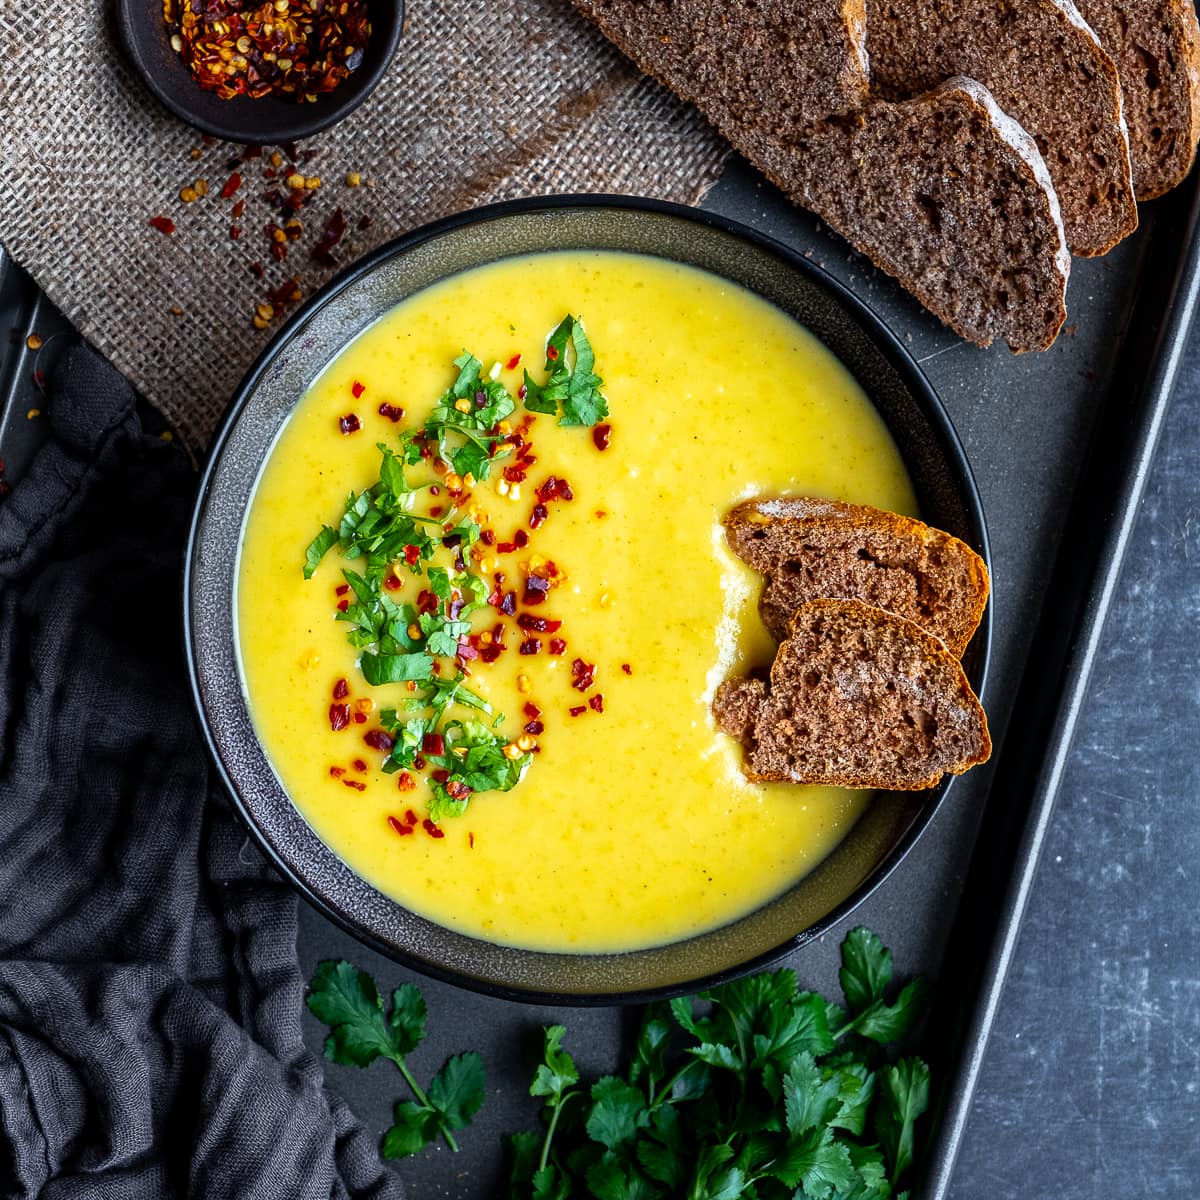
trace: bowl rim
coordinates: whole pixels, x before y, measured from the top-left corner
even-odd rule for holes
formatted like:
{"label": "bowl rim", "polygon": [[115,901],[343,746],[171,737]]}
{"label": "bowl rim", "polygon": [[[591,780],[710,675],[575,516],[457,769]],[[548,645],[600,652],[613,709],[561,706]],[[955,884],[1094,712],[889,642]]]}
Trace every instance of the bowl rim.
{"label": "bowl rim", "polygon": [[[182,597],[184,645],[192,702],[206,749],[236,813],[261,852],[290,885],[321,914],[373,950],[428,977],[493,997],[529,1004],[581,1007],[640,1004],[699,992],[767,968],[790,953],[827,934],[876,892],[909,854],[948,797],[958,776],[945,776],[928,802],[922,805],[903,834],[852,893],[806,929],[733,966],[699,976],[682,985],[664,985],[592,994],[517,987],[461,973],[451,967],[412,957],[332,906],[274,847],[262,832],[226,769],[207,718],[200,678],[191,607],[197,550],[210,488],[226,442],[265,372],[297,331],[321,308],[383,262],[462,227],[545,210],[617,210],[674,217],[742,239],[778,257],[833,294],[867,333],[888,364],[902,377],[961,488],[970,542],[992,575],[990,544],[981,497],[967,455],[948,413],[920,367],[882,317],[837,279],[783,242],[723,215],[659,199],[611,194],[572,194],[510,199],[441,218],[388,241],[347,266],[307,300],[281,326],[249,368],[235,392],[209,444],[189,526],[184,561]],[[984,696],[992,648],[993,596],[970,645],[976,693]],[[597,958],[619,957],[633,952],[592,953]],[[534,955],[541,952],[520,948],[520,953]]]}
{"label": "bowl rim", "polygon": [[[341,102],[318,106],[295,104],[297,119],[258,137],[255,129],[235,119],[226,124],[189,109],[161,79],[159,69],[147,53],[142,16],[147,0],[116,0],[116,18],[126,58],[144,84],[169,112],[194,129],[224,141],[245,145],[274,145],[315,136],[349,116],[371,95],[390,67],[403,33],[406,0],[384,0],[377,8],[395,14],[388,24],[378,60],[368,69],[357,71],[344,81],[345,97]],[[231,118],[250,112],[232,100],[227,102]],[[151,13],[158,14],[162,4],[151,0]],[[336,97],[338,88],[328,94]]]}

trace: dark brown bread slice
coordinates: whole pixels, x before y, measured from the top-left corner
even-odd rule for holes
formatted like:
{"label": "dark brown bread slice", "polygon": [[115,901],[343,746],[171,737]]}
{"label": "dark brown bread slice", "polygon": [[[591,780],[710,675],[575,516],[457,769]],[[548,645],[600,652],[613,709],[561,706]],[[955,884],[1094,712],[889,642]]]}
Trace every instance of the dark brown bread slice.
{"label": "dark brown bread slice", "polygon": [[[788,25],[783,4],[724,5],[692,0],[574,0],[576,6],[643,70],[701,109],[732,144],[796,202],[812,210],[964,338],[984,346],[1001,337],[1017,352],[1050,346],[1065,318],[1065,292],[1069,263],[1057,201],[1045,165],[1033,142],[978,84],[956,78],[922,98],[903,103],[871,102],[855,113],[812,125],[778,120],[774,101],[779,82],[736,36],[719,43],[683,41],[686,53],[667,53],[710,9],[736,24],[751,10],[764,22],[761,41],[794,39],[798,60],[813,54],[798,26]],[[819,0],[805,7],[809,14],[824,12],[827,28],[847,12],[838,0]],[[831,106],[820,88],[798,108],[807,115]],[[746,94],[757,91],[765,102],[749,103]],[[853,87],[837,94],[850,99]]]}
{"label": "dark brown bread slice", "polygon": [[981,82],[993,95],[1000,107],[1033,137],[1047,165],[1059,199],[1068,247],[1074,255],[1103,255],[1138,226],[1128,140],[1122,113],[1122,92],[1116,66],[1070,0],[1022,0],[1018,3],[998,3],[994,0],[871,0],[868,10],[868,47],[872,88],[888,100],[921,95],[950,76],[963,75]]}
{"label": "dark brown bread slice", "polygon": [[865,0],[760,0],[756,3],[714,3],[710,0],[579,0],[577,7],[643,69],[698,106],[720,128],[731,122],[753,123],[774,136],[787,136],[826,117],[860,108],[868,96]]}
{"label": "dark brown bread slice", "polygon": [[781,643],[767,681],[733,678],[720,685],[711,704],[718,728],[744,742],[743,770],[749,779],[840,787],[915,790],[932,787],[947,773],[958,774],[990,758],[991,742],[985,715],[960,666],[939,641],[908,621],[854,600],[821,600],[804,603],[794,616],[788,637]]}
{"label": "dark brown bread slice", "polygon": [[1066,318],[1065,291],[1070,265],[1056,194],[1036,145],[976,81],[954,77],[922,97],[903,102],[872,101],[861,113],[823,123],[793,142],[766,137],[754,127],[740,129],[731,140],[753,163],[800,204],[816,213],[880,268],[898,279],[923,305],[965,339],[985,347],[1000,337],[1016,352],[1049,348]]}
{"label": "dark brown bread slice", "polygon": [[736,554],[766,578],[758,607],[765,626],[778,641],[785,637],[793,614],[806,601],[823,598],[857,599],[911,621],[942,641],[953,656],[960,658],[980,622],[990,590],[986,564],[965,542],[918,520],[869,506],[805,497],[748,500],[731,510],[723,522],[729,543]]}
{"label": "dark brown bread slice", "polygon": [[1193,0],[1077,0],[1080,11],[1118,65],[1122,83],[1137,199],[1154,199],[1183,181],[1192,166],[1200,133],[1200,32]]}

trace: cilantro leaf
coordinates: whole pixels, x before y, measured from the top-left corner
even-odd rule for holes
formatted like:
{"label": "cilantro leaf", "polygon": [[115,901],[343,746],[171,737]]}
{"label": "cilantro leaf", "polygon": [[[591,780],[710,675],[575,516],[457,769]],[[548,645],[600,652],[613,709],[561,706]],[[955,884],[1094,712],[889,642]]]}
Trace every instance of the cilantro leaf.
{"label": "cilantro leaf", "polygon": [[855,1014],[882,997],[892,976],[892,956],[874,933],[862,927],[849,931],[842,948],[843,964],[839,972],[839,979],[851,1013]]}
{"label": "cilantro leaf", "polygon": [[594,1140],[612,1151],[632,1138],[647,1121],[645,1101],[640,1090],[612,1075],[598,1081],[591,1090],[593,1106],[586,1122],[587,1133]]}
{"label": "cilantro leaf", "polygon": [[485,1073],[482,1057],[476,1052],[469,1052],[449,1058],[432,1080],[428,1091],[429,1103],[439,1116],[441,1125],[446,1128],[457,1130],[467,1127],[484,1102],[485,1096]]}
{"label": "cilantro leaf", "polygon": [[385,1132],[380,1151],[385,1158],[395,1159],[414,1155],[438,1137],[437,1116],[430,1108],[412,1101],[401,1101],[396,1104],[393,1116],[394,1124]]}
{"label": "cilantro leaf", "polygon": [[537,383],[527,369],[524,373],[524,404],[529,411],[548,414],[561,413],[558,423],[561,427],[592,426],[600,422],[609,412],[607,401],[599,390],[603,381],[594,372],[595,356],[580,319],[568,313],[548,337],[545,369],[549,376],[544,384]]}
{"label": "cilantro leaf", "polygon": [[432,678],[433,661],[427,653],[385,654],[364,653],[360,660],[360,668],[367,683],[373,686],[409,681],[424,681]]}
{"label": "cilantro leaf", "polygon": [[915,1121],[928,1109],[930,1077],[928,1066],[918,1058],[906,1058],[882,1071],[880,1083],[881,1105],[877,1111],[875,1127],[887,1160],[890,1164],[889,1180],[893,1186],[913,1162]]}
{"label": "cilantro leaf", "polygon": [[562,1040],[566,1032],[564,1025],[547,1026],[544,1032],[544,1061],[537,1069],[533,1082],[530,1087],[530,1095],[559,1098],[579,1081],[578,1071],[570,1054],[562,1048]]}
{"label": "cilantro leaf", "polygon": [[328,526],[323,526],[308,546],[305,553],[305,565],[303,571],[303,577],[308,580],[313,576],[319,564],[325,555],[338,541],[338,532]]}
{"label": "cilantro leaf", "polygon": [[327,961],[319,965],[313,979],[307,1001],[310,1011],[332,1029],[326,1044],[326,1057],[343,1065],[366,1066],[380,1056],[395,1060],[411,1052],[423,1037],[425,1012],[419,991],[409,984],[393,993],[393,1012],[388,1016],[371,976],[348,963]]}

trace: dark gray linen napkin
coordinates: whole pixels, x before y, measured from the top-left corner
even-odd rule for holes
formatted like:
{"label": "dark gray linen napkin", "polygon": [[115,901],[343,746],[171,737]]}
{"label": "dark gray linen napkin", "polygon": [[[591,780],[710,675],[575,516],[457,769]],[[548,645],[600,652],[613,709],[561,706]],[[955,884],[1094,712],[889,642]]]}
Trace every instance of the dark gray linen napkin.
{"label": "dark gray linen napkin", "polygon": [[52,439],[0,509],[0,1196],[7,1200],[155,1200],[160,1197],[247,1198],[400,1198],[403,1191],[343,1102],[325,1090],[320,1064],[301,1044],[295,896],[247,845],[209,768],[191,712],[181,645],[179,592],[186,525],[196,479],[179,449],[143,431],[128,384],[94,354],[80,346],[69,351],[53,382]]}

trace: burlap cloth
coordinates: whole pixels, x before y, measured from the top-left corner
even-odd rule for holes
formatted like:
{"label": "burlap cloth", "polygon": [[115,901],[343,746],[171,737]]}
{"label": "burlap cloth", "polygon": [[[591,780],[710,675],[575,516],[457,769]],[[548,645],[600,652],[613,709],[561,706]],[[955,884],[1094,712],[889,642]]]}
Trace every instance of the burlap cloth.
{"label": "burlap cloth", "polygon": [[[492,200],[548,192],[613,191],[696,203],[717,176],[725,147],[703,121],[629,66],[564,0],[409,0],[407,29],[389,76],[363,106],[343,123],[300,147],[316,153],[301,168],[325,183],[302,217],[306,229],[284,262],[272,262],[263,226],[274,215],[264,199],[263,162],[247,164],[244,218],[231,222],[231,202],[218,199],[236,146],[209,144],[169,115],[126,67],[107,0],[0,0],[0,241],[85,335],[172,421],[193,450],[203,446],[241,375],[271,335],[252,326],[252,317],[268,288],[298,276],[307,295],[334,272],[311,260],[308,252],[335,206],[342,206],[350,229],[336,252],[339,264],[425,221]],[[198,178],[208,179],[209,194],[189,206],[179,199],[179,189]],[[178,230],[167,237],[147,224],[156,213],[172,217]],[[343,180],[355,170],[373,185],[350,189]],[[249,268],[257,259],[267,272],[260,281]],[[229,239],[232,222],[244,229],[239,241]]]}

